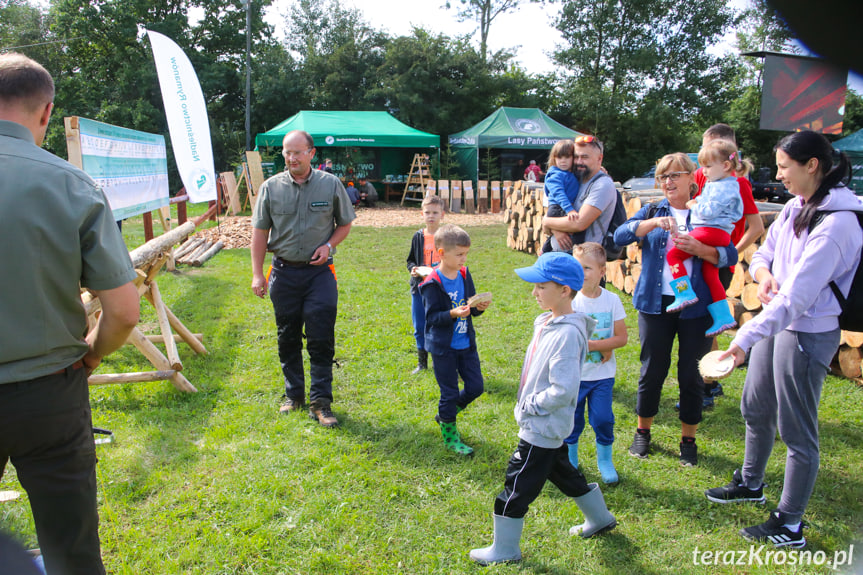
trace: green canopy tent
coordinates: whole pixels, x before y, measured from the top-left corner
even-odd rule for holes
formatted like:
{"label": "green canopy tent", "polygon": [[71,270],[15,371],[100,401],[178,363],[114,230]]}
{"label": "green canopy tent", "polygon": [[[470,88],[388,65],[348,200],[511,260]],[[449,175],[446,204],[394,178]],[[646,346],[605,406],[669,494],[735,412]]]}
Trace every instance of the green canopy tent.
{"label": "green canopy tent", "polygon": [[461,132],[450,135],[448,140],[463,175],[474,181],[478,179],[480,159],[479,149],[524,150],[550,150],[555,143],[562,139],[574,138],[582,134],[558,123],[538,108],[523,108],[501,107],[479,123]]}
{"label": "green canopy tent", "polygon": [[852,175],[849,187],[853,189],[857,195],[863,195],[863,129],[851,135],[836,141],[832,144],[834,148],[845,152],[851,163],[851,167]]}
{"label": "green canopy tent", "polygon": [[407,174],[414,152],[432,154],[440,148],[440,137],[411,127],[401,122],[386,111],[301,111],[282,122],[270,130],[256,136],[256,147],[280,147],[285,134],[294,130],[305,130],[313,136],[318,153],[315,162],[322,162],[325,157],[333,157],[336,174],[352,179],[363,176],[379,180],[383,175]]}

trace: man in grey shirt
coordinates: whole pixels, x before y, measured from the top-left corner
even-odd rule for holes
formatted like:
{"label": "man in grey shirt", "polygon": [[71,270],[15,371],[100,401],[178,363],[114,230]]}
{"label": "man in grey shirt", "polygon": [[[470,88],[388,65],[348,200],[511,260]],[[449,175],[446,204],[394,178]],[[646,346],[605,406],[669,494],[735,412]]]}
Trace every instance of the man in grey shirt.
{"label": "man in grey shirt", "polygon": [[553,232],[552,244],[556,250],[569,251],[573,243],[573,236],[578,238],[583,235],[584,239],[576,243],[593,242],[601,244],[613,216],[617,198],[616,188],[611,177],[606,174],[602,168],[603,152],[603,144],[594,136],[580,136],[575,139],[575,160],[573,169],[581,184],[577,198],[573,205],[578,214],[578,218],[574,222],[566,217],[543,217],[543,226]]}
{"label": "man in grey shirt", "polygon": [[[303,131],[292,131],[283,138],[283,153],[287,169],[264,182],[254,208],[252,223],[251,259],[253,278],[251,287],[254,294],[262,298],[269,292],[274,308],[277,329],[279,357],[285,384],[285,400],[279,411],[285,413],[301,410],[305,403],[305,383],[302,352],[304,334],[310,361],[310,416],[327,428],[339,424],[331,410],[334,348],[338,293],[332,256],[337,245],[348,236],[355,213],[341,180],[331,174],[310,167],[316,151],[311,134]],[[264,275],[263,264],[267,250],[273,253],[271,274]]]}

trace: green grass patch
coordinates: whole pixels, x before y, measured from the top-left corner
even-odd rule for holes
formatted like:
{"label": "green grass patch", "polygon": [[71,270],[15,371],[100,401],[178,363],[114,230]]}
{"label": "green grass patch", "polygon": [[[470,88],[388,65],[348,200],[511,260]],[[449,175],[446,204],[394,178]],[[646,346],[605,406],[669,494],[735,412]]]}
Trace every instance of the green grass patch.
{"label": "green grass patch", "polygon": [[[699,427],[700,466],[682,469],[677,460],[680,425],[674,407],[677,397],[673,367],[653,430],[655,452],[645,462],[626,455],[633,431],[639,348],[636,317],[625,294],[631,342],[619,352],[614,409],[617,420],[614,456],[622,483],[603,492],[620,525],[608,535],[586,541],[568,536],[568,527],[582,521],[576,505],[549,484],[525,519],[522,564],[479,568],[467,558],[469,549],[490,544],[492,500],[502,486],[506,463],[517,442],[513,409],[523,356],[538,309],[526,285],[511,270],[532,263],[534,257],[506,249],[503,225],[469,229],[474,242],[467,261],[479,291],[493,291],[494,302],[486,314],[474,320],[487,392],[459,417],[460,430],[477,455],[466,461],[445,451],[435,421],[438,392],[432,372],[410,376],[415,363],[406,257],[413,228],[355,228],[336,256],[341,299],[337,327],[334,411],[342,423],[337,430],[324,429],[303,414],[280,415],[277,410],[282,392],[271,303],[251,296],[249,250],[224,250],[202,268],[184,268],[157,278],[165,301],[192,331],[204,333],[209,356],[196,356],[182,344],[183,372],[200,392],[181,394],[166,382],[92,388],[93,424],[114,431],[115,443],[99,446],[98,475],[103,552],[109,572],[120,574],[312,574],[607,573],[611,574],[748,573],[828,573],[830,568],[775,566],[693,566],[693,550],[745,550],[750,547],[736,535],[739,528],[763,521],[778,501],[783,479],[785,448],[778,440],[767,473],[768,506],[712,505],[703,496],[704,489],[726,483],[742,461],[744,428],[738,405],[745,373],[740,369],[724,382],[725,394]],[[821,471],[807,512],[809,549],[832,556],[858,540],[863,509],[859,454],[863,438],[861,389],[846,380],[828,376],[821,404]],[[37,545],[26,496],[0,506],[0,523],[30,548]],[[125,348],[105,360],[101,373],[151,369],[133,348]],[[588,427],[582,441],[582,467],[589,480],[598,481],[592,430]],[[135,220],[123,226],[130,246],[142,243]],[[0,489],[21,489],[10,465]],[[141,321],[155,325],[155,316],[145,303]]]}

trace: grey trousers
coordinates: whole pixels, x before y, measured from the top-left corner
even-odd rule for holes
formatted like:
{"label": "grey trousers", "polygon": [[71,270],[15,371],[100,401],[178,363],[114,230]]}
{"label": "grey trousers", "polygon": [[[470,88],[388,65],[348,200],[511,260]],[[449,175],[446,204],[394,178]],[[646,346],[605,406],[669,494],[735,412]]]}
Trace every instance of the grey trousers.
{"label": "grey trousers", "polygon": [[745,485],[755,489],[762,484],[766,466],[774,444],[777,427],[781,438],[787,447],[787,454],[783,490],[778,509],[787,516],[788,522],[796,522],[801,519],[814,488],[820,461],[819,448],[818,409],[823,383],[831,361],[838,348],[841,330],[819,333],[808,333],[785,330],[774,336],[763,340],[753,346],[741,401],[741,411],[746,424],[745,451],[742,473]]}

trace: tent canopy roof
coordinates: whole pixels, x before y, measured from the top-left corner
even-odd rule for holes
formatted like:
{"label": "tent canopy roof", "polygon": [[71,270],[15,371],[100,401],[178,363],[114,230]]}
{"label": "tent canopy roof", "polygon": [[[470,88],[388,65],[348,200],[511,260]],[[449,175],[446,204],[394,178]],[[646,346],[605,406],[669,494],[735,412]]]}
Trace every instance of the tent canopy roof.
{"label": "tent canopy roof", "polygon": [[281,146],[284,135],[293,130],[304,130],[311,134],[317,146],[374,147],[427,148],[438,148],[440,144],[439,136],[415,129],[399,121],[389,113],[384,111],[300,111],[268,131],[256,135],[256,146]]}
{"label": "tent canopy roof", "polygon": [[574,138],[582,134],[559,123],[537,108],[523,108],[501,107],[479,123],[463,131],[449,136],[449,144],[454,147],[514,149],[533,148],[550,148],[560,139]]}
{"label": "tent canopy roof", "polygon": [[863,130],[858,131],[833,143],[833,147],[839,150],[857,152],[863,152]]}

